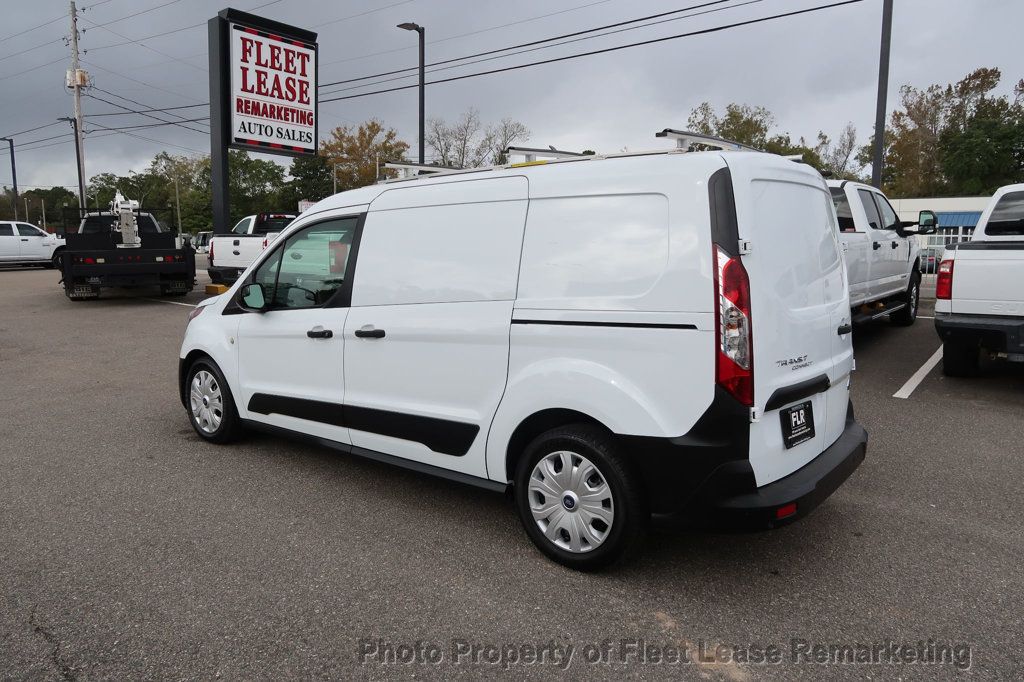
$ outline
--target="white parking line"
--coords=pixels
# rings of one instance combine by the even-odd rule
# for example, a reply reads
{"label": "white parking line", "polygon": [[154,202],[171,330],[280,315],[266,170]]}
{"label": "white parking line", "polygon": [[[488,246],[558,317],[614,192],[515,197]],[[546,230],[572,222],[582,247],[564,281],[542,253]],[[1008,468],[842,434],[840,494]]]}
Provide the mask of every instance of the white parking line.
{"label": "white parking line", "polygon": [[895,398],[904,399],[908,399],[914,391],[942,358],[943,350],[941,345],[937,350],[911,377],[893,396]]}
{"label": "white parking line", "polygon": [[139,297],[143,300],[172,304],[181,306],[192,307],[196,307],[196,304],[190,304],[176,301]]}

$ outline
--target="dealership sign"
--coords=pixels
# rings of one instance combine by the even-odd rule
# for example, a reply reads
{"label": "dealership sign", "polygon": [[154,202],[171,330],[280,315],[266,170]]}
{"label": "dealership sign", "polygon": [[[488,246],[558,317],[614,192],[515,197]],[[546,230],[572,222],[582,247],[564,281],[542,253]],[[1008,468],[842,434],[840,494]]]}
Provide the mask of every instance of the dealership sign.
{"label": "dealership sign", "polygon": [[280,35],[260,27],[232,21],[228,32],[230,83],[230,146],[264,152],[294,155],[317,153],[317,45],[288,35]]}

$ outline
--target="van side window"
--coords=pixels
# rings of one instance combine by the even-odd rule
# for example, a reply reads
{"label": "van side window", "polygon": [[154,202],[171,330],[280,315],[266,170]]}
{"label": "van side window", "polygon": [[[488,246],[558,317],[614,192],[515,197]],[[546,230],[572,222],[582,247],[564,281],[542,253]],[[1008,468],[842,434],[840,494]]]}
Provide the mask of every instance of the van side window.
{"label": "van side window", "polygon": [[856,228],[849,201],[843,188],[833,187],[830,190],[839,223],[839,228],[841,232],[856,232]]}
{"label": "van side window", "polygon": [[318,223],[296,233],[258,268],[253,279],[262,285],[271,309],[296,309],[317,307],[325,304],[342,285],[346,272],[352,239],[358,218],[350,217]]}
{"label": "van side window", "polygon": [[367,215],[360,241],[358,263],[353,284],[352,306],[514,300],[516,291],[516,281],[526,216],[527,200],[511,200],[370,211]]}
{"label": "van side window", "polygon": [[858,190],[858,192],[871,229],[879,230],[883,229],[882,222],[873,198],[874,193],[867,190]]}

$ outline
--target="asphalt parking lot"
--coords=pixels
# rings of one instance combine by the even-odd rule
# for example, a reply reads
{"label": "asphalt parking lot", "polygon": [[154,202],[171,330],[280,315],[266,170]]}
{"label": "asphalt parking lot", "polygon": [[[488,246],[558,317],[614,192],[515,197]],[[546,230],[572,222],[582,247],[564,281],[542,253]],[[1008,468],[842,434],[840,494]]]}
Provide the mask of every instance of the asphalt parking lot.
{"label": "asphalt parking lot", "polygon": [[[1024,370],[997,366],[975,380],[947,380],[935,366],[905,399],[893,397],[940,347],[929,318],[908,329],[879,324],[855,331],[857,362],[852,388],[857,417],[871,433],[867,459],[850,480],[811,516],[783,529],[759,534],[721,534],[658,528],[634,562],[588,576],[559,567],[534,550],[504,497],[262,434],[225,448],[204,444],[193,432],[176,394],[177,353],[191,296],[174,304],[127,294],[72,304],[49,269],[0,268],[0,383],[5,404],[0,425],[0,676],[7,678],[214,678],[479,676],[489,672],[529,679],[567,670],[573,679],[634,676],[744,680],[815,675],[866,678],[951,676],[965,667],[979,678],[1018,678],[1024,663],[1019,624],[1024,605],[1022,472],[1024,465]],[[793,653],[808,645],[887,645],[960,645],[957,665],[793,662]],[[784,656],[778,664],[708,658],[720,644],[740,652],[778,647]],[[686,663],[639,659],[627,642],[699,652]],[[400,663],[405,644],[425,653],[439,646],[441,663]],[[531,664],[524,648],[535,645],[545,652],[545,664]],[[610,656],[588,662],[606,643]]]}

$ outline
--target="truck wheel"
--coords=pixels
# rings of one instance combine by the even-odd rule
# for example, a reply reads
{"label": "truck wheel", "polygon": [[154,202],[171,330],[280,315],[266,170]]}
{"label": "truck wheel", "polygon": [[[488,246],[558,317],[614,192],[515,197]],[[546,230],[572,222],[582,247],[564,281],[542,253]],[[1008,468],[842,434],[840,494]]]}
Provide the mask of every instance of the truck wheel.
{"label": "truck wheel", "polygon": [[240,431],[240,422],[230,390],[220,371],[210,359],[198,359],[189,369],[186,388],[188,392],[187,408],[192,426],[199,436],[210,442],[224,444],[236,439]]}
{"label": "truck wheel", "polygon": [[590,570],[604,567],[626,555],[640,543],[650,518],[639,480],[620,456],[610,435],[598,427],[578,424],[553,429],[536,438],[527,448],[516,469],[514,496],[520,518],[529,537],[542,552],[554,561],[578,570]]}
{"label": "truck wheel", "polygon": [[955,377],[971,377],[978,375],[980,364],[980,349],[978,343],[952,339],[946,339],[943,344],[943,372],[946,376]]}
{"label": "truck wheel", "polygon": [[58,249],[52,256],[50,263],[47,267],[50,268],[60,270],[62,269],[63,249]]}
{"label": "truck wheel", "polygon": [[920,273],[915,270],[911,276],[907,291],[902,295],[900,300],[907,304],[900,310],[890,315],[891,322],[899,326],[911,326],[915,322],[918,311],[920,292],[920,284],[921,278]]}

